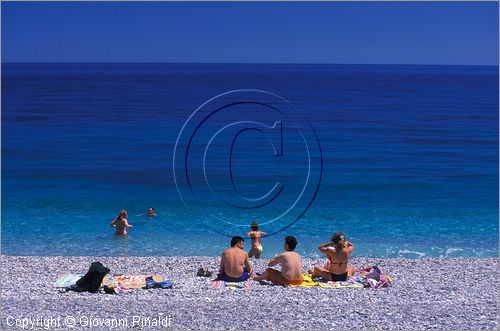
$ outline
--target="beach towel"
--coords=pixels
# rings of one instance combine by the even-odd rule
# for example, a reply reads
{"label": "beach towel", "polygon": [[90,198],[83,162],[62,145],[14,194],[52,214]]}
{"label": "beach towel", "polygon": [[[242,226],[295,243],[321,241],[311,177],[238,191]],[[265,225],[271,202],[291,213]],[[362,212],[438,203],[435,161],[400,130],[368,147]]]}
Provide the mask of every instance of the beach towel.
{"label": "beach towel", "polygon": [[62,274],[58,275],[58,278],[54,284],[54,287],[61,288],[74,285],[79,279],[83,277],[83,274],[73,274],[69,273],[71,274]]}
{"label": "beach towel", "polygon": [[250,289],[252,286],[252,281],[253,280],[249,279],[245,281],[235,282],[228,282],[220,280],[214,280],[212,283],[211,288],[218,289],[238,290],[245,289]]}
{"label": "beach towel", "polygon": [[340,288],[364,288],[368,287],[373,288],[382,288],[391,286],[392,280],[389,276],[384,274],[377,266],[370,266],[356,271],[358,272],[345,281],[328,281],[320,277],[315,280],[311,274],[303,274],[303,283],[299,285],[288,285],[295,287],[306,287],[319,286],[323,288],[339,289]]}
{"label": "beach towel", "polygon": [[313,279],[311,274],[304,274],[302,275],[303,281],[301,284],[295,285],[289,285],[287,286],[296,287],[306,287],[306,288],[319,285],[317,281]]}
{"label": "beach towel", "polygon": [[353,279],[349,279],[346,281],[328,281],[321,278],[317,280],[313,279],[311,274],[303,274],[303,280],[302,284],[298,285],[288,285],[294,287],[308,287],[319,286],[325,288],[362,288],[365,286]]}
{"label": "beach towel", "polygon": [[[53,286],[57,288],[63,288],[71,286],[76,284],[77,281],[85,275],[81,274],[67,273],[65,274],[59,274],[56,281]],[[103,280],[101,284],[101,287],[108,283],[109,281],[109,275],[106,275]]]}
{"label": "beach towel", "polygon": [[319,286],[325,288],[335,288],[333,289],[342,288],[364,288],[363,284],[358,282],[355,278],[351,277],[345,281],[333,281],[319,280],[318,283]]}
{"label": "beach towel", "polygon": [[165,277],[158,275],[115,275],[110,277],[105,285],[112,287],[114,287],[115,283],[121,283],[122,286],[131,289],[146,288],[146,278],[151,276],[154,282],[163,282]]}

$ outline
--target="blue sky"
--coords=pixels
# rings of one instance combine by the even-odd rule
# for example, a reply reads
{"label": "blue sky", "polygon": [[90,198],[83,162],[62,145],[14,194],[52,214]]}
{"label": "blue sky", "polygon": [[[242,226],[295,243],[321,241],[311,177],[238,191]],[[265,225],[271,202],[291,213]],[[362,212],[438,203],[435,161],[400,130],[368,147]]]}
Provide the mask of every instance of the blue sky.
{"label": "blue sky", "polygon": [[315,2],[233,3],[120,2],[2,2],[2,62],[209,62],[254,63],[339,63],[382,64],[498,64],[498,2],[492,2],[367,2]]}

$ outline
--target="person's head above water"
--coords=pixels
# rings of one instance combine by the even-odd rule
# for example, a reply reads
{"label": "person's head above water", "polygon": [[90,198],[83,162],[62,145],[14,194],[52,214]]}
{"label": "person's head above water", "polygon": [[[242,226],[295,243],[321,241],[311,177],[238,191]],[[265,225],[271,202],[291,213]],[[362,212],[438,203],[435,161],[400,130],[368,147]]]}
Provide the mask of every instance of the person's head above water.
{"label": "person's head above water", "polygon": [[255,221],[254,220],[251,224],[251,230],[254,231],[258,231],[258,223]]}
{"label": "person's head above water", "polygon": [[332,236],[331,241],[335,248],[340,249],[344,247],[345,241],[345,235],[341,232],[337,232]]}
{"label": "person's head above water", "polygon": [[297,241],[295,237],[293,236],[286,236],[285,239],[285,250],[288,251],[294,251],[297,245]]}
{"label": "person's head above water", "polygon": [[124,209],[122,209],[119,214],[118,217],[118,218],[122,219],[127,217],[127,215],[128,215],[126,210]]}
{"label": "person's head above water", "polygon": [[244,239],[242,237],[238,236],[234,236],[233,238],[232,236],[231,243],[231,247],[233,247],[241,244],[242,247],[243,245]]}
{"label": "person's head above water", "polygon": [[149,207],[148,210],[148,215],[151,216],[156,216],[156,215],[155,211],[153,207]]}

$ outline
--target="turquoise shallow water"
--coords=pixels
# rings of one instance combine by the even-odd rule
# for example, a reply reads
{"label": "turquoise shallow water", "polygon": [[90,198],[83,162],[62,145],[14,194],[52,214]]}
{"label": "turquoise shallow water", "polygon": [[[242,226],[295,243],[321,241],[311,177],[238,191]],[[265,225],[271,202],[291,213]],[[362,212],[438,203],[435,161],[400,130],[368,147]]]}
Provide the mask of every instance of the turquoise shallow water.
{"label": "turquoise shallow water", "polygon": [[[245,233],[251,220],[267,223],[288,208],[305,179],[304,147],[283,118],[283,155],[276,157],[263,133],[246,131],[236,140],[232,162],[235,187],[248,198],[263,196],[278,181],[285,187],[279,198],[262,208],[231,208],[210,197],[206,188],[188,208],[183,205],[176,188],[172,167],[173,154],[177,137],[189,115],[205,101],[222,92],[240,88],[256,88],[274,93],[294,103],[299,114],[307,117],[321,144],[323,163],[321,182],[315,199],[302,217],[284,230],[296,218],[292,214],[261,226],[262,230],[277,234],[264,239],[264,257],[272,256],[281,249],[283,236],[291,233],[299,239],[299,252],[311,257],[319,256],[315,248],[340,229],[355,243],[357,256],[392,257],[498,257],[498,67],[458,66],[234,65],[132,65],[66,65],[4,64],[2,82],[2,254],[19,255],[218,255],[229,243],[229,235]],[[212,144],[208,158],[210,183],[228,201],[236,197],[225,173],[228,148],[222,142]],[[277,114],[265,115],[262,109],[234,108],[209,124],[193,142],[193,151],[203,147],[212,129],[225,120],[258,119],[271,127]],[[129,210],[129,222],[135,225],[128,238],[117,238],[109,224],[121,208]],[[191,173],[192,187],[196,192],[205,185],[200,173]],[[150,205],[160,212],[156,219],[150,220],[143,214]],[[314,154],[311,178],[318,179],[318,154]],[[299,211],[305,209],[308,199],[300,200]],[[193,168],[200,159],[195,156]]]}

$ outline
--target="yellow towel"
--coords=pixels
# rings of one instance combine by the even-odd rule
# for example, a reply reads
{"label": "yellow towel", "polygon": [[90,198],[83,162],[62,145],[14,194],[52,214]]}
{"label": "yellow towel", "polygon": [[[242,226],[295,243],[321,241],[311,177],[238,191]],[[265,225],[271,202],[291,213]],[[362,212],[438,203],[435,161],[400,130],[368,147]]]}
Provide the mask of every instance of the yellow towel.
{"label": "yellow towel", "polygon": [[297,287],[304,287],[308,288],[310,287],[317,286],[318,284],[318,282],[314,281],[311,274],[304,274],[302,275],[303,281],[300,285],[290,285],[288,286]]}

